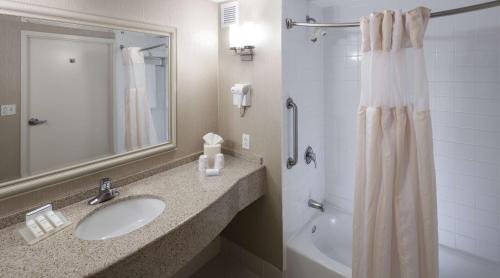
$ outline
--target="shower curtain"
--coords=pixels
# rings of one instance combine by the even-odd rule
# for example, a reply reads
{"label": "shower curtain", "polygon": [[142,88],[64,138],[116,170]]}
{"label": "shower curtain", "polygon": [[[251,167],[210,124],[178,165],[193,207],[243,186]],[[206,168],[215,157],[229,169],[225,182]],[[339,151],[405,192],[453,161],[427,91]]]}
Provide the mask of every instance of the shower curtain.
{"label": "shower curtain", "polygon": [[361,18],[362,43],[361,86],[361,97],[358,112],[356,172],[353,231],[353,278],[392,278],[397,277],[420,278],[431,278],[438,277],[438,259],[436,195],[431,122],[429,108],[428,83],[422,46],[424,34],[430,15],[430,9],[419,7],[404,14],[400,11],[386,11]]}
{"label": "shower curtain", "polygon": [[152,118],[151,110],[146,89],[146,71],[143,54],[138,47],[123,48],[122,53],[125,72],[126,85],[125,92],[125,146],[127,150],[131,150],[147,146],[153,145],[158,143],[157,135]]}

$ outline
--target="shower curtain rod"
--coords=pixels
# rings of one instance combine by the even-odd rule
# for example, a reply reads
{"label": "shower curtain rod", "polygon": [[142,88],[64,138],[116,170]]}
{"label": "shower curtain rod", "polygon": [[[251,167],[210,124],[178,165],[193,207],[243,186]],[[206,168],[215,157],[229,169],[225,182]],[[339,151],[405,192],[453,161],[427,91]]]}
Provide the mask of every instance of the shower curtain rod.
{"label": "shower curtain rod", "polygon": [[[161,47],[168,47],[166,43],[162,43],[162,44],[155,45],[153,46],[140,49],[139,51],[145,51]],[[120,45],[120,49],[126,48],[125,47],[124,45]]]}
{"label": "shower curtain rod", "polygon": [[167,47],[167,44],[166,43],[162,43],[162,44],[155,45],[150,47],[144,48],[143,48],[139,51],[145,51],[161,47]]}
{"label": "shower curtain rod", "polygon": [[[464,13],[495,7],[500,6],[500,0],[492,1],[474,5],[468,6],[447,10],[435,12],[431,13],[430,17],[435,18]],[[359,27],[360,23],[358,22],[331,23],[318,23],[300,22],[296,22],[289,18],[286,18],[286,25],[287,29],[291,29],[295,26],[308,27],[337,28],[346,27]]]}

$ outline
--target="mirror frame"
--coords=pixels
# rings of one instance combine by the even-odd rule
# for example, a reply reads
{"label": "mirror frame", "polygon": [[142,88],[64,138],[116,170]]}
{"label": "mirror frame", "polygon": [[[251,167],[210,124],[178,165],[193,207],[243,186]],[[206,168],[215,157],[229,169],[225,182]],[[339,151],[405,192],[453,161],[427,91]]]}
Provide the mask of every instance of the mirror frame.
{"label": "mirror frame", "polygon": [[169,85],[170,115],[169,119],[170,141],[165,143],[143,148],[90,161],[14,180],[0,183],[0,200],[6,199],[14,196],[43,188],[58,183],[73,179],[149,157],[175,150],[177,145],[176,126],[176,113],[177,79],[176,75],[177,71],[177,56],[176,47],[177,43],[176,28],[172,27],[151,24],[101,16],[92,15],[64,10],[55,8],[51,8],[7,1],[8,0],[0,0],[0,14],[56,21],[66,23],[101,27],[105,28],[118,29],[168,36],[170,41],[169,49]]}

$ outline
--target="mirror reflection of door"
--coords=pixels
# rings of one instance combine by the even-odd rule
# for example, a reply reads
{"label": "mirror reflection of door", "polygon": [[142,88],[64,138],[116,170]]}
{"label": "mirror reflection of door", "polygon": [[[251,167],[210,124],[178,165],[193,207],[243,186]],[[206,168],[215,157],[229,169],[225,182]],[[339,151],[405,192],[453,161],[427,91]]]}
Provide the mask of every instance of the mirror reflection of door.
{"label": "mirror reflection of door", "polygon": [[113,82],[113,40],[107,39],[32,32],[23,32],[24,45],[23,58],[23,103],[25,107],[23,115],[22,131],[22,177],[107,156],[113,153],[113,126],[112,122],[113,108],[112,102]]}
{"label": "mirror reflection of door", "polygon": [[171,55],[175,51],[170,47],[171,37],[167,32],[150,33],[34,18],[5,15],[0,13],[0,86],[0,105],[12,112],[0,114],[0,183],[53,171],[74,169],[100,161],[125,158],[127,152],[138,152],[146,148],[172,144],[175,119],[172,107],[174,99],[172,78],[175,74],[175,67],[171,66]]}

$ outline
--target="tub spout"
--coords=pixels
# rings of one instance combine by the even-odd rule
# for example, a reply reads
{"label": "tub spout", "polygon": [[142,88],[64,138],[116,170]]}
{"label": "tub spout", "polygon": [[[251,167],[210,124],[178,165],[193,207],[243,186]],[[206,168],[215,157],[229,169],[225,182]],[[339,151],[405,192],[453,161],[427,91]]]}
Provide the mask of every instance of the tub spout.
{"label": "tub spout", "polygon": [[319,202],[312,199],[309,199],[308,201],[308,205],[309,207],[317,209],[321,211],[322,212],[324,212],[324,208],[323,204]]}

